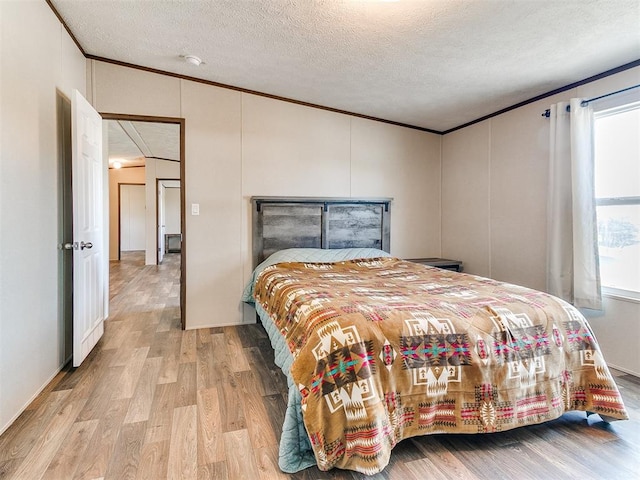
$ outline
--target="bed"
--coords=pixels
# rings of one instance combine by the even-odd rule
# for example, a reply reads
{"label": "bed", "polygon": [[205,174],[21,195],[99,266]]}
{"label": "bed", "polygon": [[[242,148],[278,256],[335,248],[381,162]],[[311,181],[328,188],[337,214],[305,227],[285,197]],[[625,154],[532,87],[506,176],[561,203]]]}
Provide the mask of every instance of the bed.
{"label": "bed", "polygon": [[390,199],[253,198],[254,260],[256,266],[243,298],[254,305],[274,348],[276,362],[288,379],[289,395],[280,447],[279,467],[290,474],[316,464],[320,469],[343,468],[373,475],[388,464],[393,447],[404,438],[420,435],[448,433],[485,434],[548,421],[574,409],[598,414],[608,421],[628,418],[625,408],[589,325],[579,311],[564,301],[541,292],[472,275],[443,270],[398,259],[389,254]]}

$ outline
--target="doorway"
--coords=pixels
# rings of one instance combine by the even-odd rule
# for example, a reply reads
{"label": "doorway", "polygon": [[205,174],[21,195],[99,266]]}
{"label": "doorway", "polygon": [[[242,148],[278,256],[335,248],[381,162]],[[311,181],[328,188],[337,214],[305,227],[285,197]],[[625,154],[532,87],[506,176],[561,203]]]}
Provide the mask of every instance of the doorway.
{"label": "doorway", "polygon": [[[109,213],[110,263],[120,261],[123,252],[135,253],[143,256],[145,265],[159,265],[163,259],[159,253],[161,248],[165,248],[163,241],[165,237],[160,237],[159,209],[164,208],[159,205],[158,181],[168,182],[169,188],[176,189],[177,196],[172,192],[169,196],[174,200],[169,207],[172,213],[170,229],[178,231],[182,240],[185,236],[184,153],[184,119],[176,118],[110,114],[102,114],[105,140],[105,154],[109,159]],[[184,242],[181,242],[180,252],[173,255],[179,258],[180,270],[180,316],[182,328],[185,329],[185,255]],[[140,205],[141,200],[145,200],[142,211]]]}
{"label": "doorway", "polygon": [[182,235],[180,223],[180,213],[181,208],[180,197],[180,182],[172,179],[157,179],[156,186],[157,200],[157,230],[158,234],[157,263],[162,264],[165,254],[181,253],[182,245]]}

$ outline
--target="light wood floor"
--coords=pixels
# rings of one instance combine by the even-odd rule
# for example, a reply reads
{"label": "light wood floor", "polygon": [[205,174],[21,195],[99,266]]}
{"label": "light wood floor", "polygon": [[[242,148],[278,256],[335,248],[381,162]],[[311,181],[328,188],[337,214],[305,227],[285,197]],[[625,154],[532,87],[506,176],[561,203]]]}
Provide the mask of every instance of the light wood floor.
{"label": "light wood floor", "polygon": [[[111,313],[103,339],[80,368],[63,370],[5,433],[0,438],[0,478],[25,479],[226,479],[352,479],[364,476],[346,471],[321,472],[314,467],[294,475],[283,475],[277,468],[278,441],[285,408],[286,382],[273,363],[273,354],[263,329],[257,325],[184,331],[179,330],[179,254],[168,255],[161,267],[144,266],[143,254],[129,254],[111,265]],[[584,413],[575,412],[548,423],[490,435],[437,435],[405,440],[394,449],[390,466],[374,478],[387,479],[597,479],[640,479],[640,379],[621,373],[617,379],[632,420],[606,425],[596,415],[587,420]]]}

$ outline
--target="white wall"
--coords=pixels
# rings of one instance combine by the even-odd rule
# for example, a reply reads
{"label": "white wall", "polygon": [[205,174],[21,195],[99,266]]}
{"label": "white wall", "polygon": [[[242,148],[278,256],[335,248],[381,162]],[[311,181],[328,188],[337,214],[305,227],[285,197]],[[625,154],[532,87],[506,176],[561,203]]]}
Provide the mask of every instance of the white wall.
{"label": "white wall", "polygon": [[464,271],[484,276],[490,276],[489,233],[489,161],[488,122],[483,122],[443,137],[442,147],[442,253],[443,257],[462,260]]}
{"label": "white wall", "polygon": [[405,128],[389,126],[381,123],[353,117],[351,121],[351,195],[358,197],[376,197],[386,196],[393,197],[391,221],[391,253],[402,258],[437,257],[441,254],[440,210],[441,144],[441,136]]}
{"label": "white wall", "polygon": [[[266,98],[91,60],[92,96],[98,111],[132,114],[183,117],[186,123],[186,261],[187,275],[186,326],[192,328],[253,322],[256,318],[248,311],[244,316],[240,298],[244,284],[251,271],[251,224],[250,197],[255,195],[354,196],[393,196],[391,251],[398,256],[440,256],[440,137],[436,135]],[[192,203],[200,204],[200,216],[190,215]]]}
{"label": "white wall", "polygon": [[59,296],[62,290],[59,266],[64,251],[57,249],[61,241],[58,175],[58,127],[56,115],[57,94],[71,98],[72,88],[85,93],[85,59],[45,2],[0,2],[0,202],[0,433],[9,425],[58,371],[64,362],[64,331]]}
{"label": "white wall", "polygon": [[[442,256],[463,260],[465,271],[542,290],[546,290],[546,216],[549,145],[549,121],[540,115],[553,103],[575,97],[591,98],[640,83],[640,68],[635,68],[579,87],[522,107],[444,136],[442,146]],[[604,314],[590,314],[589,319],[609,364],[640,376],[640,359],[638,345],[640,338],[640,304],[606,298]]]}

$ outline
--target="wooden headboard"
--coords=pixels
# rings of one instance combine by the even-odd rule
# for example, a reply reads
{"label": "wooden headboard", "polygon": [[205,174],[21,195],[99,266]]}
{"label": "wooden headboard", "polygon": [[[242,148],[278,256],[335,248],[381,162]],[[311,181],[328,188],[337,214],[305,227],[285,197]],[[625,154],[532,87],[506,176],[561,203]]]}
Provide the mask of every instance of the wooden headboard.
{"label": "wooden headboard", "polygon": [[299,247],[332,249],[345,248],[376,248],[390,252],[390,205],[393,198],[345,198],[323,197],[252,197],[252,222],[253,268],[274,252],[282,249]]}

